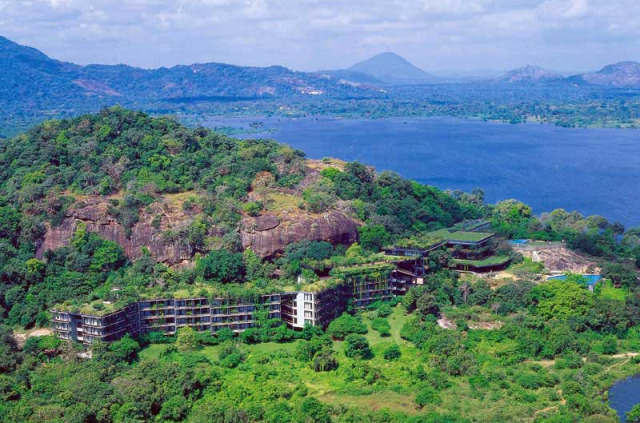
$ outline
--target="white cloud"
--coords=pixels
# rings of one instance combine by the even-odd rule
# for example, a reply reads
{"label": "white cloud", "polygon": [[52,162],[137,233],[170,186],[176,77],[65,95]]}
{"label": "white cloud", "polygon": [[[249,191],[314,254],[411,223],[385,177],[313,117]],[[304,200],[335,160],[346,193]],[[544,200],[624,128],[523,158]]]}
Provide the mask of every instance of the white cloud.
{"label": "white cloud", "polygon": [[53,57],[81,63],[111,63],[122,62],[149,67],[208,61],[263,65],[281,63],[298,69],[320,69],[347,65],[383,50],[397,51],[424,68],[506,68],[536,62],[544,66],[565,69],[593,68],[617,60],[640,60],[640,2],[635,0],[413,0],[65,0],[0,0],[0,33],[19,42],[37,47]]}

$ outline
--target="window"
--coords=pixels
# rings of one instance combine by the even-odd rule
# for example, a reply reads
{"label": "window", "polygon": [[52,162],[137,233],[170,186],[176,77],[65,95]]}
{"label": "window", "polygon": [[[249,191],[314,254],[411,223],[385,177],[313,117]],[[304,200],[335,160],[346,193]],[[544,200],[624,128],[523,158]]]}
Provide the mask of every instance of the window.
{"label": "window", "polygon": [[307,301],[312,301],[313,299],[313,295],[311,294],[305,293],[304,296],[304,300]]}
{"label": "window", "polygon": [[308,302],[305,302],[304,305],[304,309],[307,310],[312,310],[313,308],[313,307],[312,303]]}
{"label": "window", "polygon": [[312,318],[313,316],[313,312],[311,311],[304,311],[304,317],[307,318]]}

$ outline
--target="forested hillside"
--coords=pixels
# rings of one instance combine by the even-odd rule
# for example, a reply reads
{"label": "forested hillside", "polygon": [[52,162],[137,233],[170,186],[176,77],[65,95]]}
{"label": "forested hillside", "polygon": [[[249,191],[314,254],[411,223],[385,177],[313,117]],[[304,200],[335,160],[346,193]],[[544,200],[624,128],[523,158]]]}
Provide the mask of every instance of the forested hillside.
{"label": "forested hillside", "polygon": [[[542,423],[616,421],[601,394],[614,380],[637,372],[640,312],[637,270],[640,265],[640,232],[599,217],[557,210],[537,218],[527,206],[513,199],[486,205],[481,188],[469,193],[449,193],[353,162],[306,160],[304,153],[270,140],[237,140],[202,128],[188,129],[173,120],[117,108],[71,119],[46,122],[0,145],[0,422],[165,422],[418,423],[528,421]],[[238,334],[223,329],[215,334],[182,330],[173,338],[154,332],[140,339],[126,338],[108,345],[94,343],[92,360],[80,358],[80,348],[49,336],[31,336],[20,346],[17,340],[24,330],[49,326],[49,308],[62,302],[98,314],[111,305],[140,299],[144,295],[247,295],[288,290],[300,278],[313,283],[325,269],[385,261],[379,249],[394,243],[418,243],[432,231],[475,218],[487,219],[500,237],[560,242],[596,262],[607,280],[591,293],[579,275],[568,275],[566,281],[541,281],[544,264],[525,260],[504,241],[494,247],[514,260],[507,280],[460,275],[447,268],[452,256],[441,249],[427,257],[430,273],[401,299],[338,317],[325,331],[308,326],[297,333],[265,315],[258,315],[255,327]],[[182,260],[171,262],[167,259],[175,248]]]}
{"label": "forested hillside", "polygon": [[[331,241],[343,233],[345,224],[352,225],[354,233],[345,240],[355,242],[356,227],[367,221],[367,227],[382,228],[382,239],[389,241],[391,236],[409,236],[413,231],[449,225],[461,220],[480,216],[481,208],[476,204],[457,200],[435,188],[414,183],[391,173],[376,175],[372,169],[358,163],[316,164],[314,169],[306,164],[303,153],[269,140],[237,140],[202,129],[190,130],[171,120],[151,118],[143,114],[116,108],[66,121],[50,121],[3,143],[1,150],[0,191],[2,195],[2,230],[5,270],[2,289],[17,297],[4,302],[8,313],[17,302],[27,311],[13,316],[11,322],[31,325],[38,312],[60,299],[65,298],[88,278],[93,287],[104,281],[106,265],[91,263],[101,245],[91,242],[80,252],[76,231],[81,223],[92,232],[98,232],[106,226],[115,228],[107,244],[114,256],[101,258],[120,264],[121,248],[151,231],[147,245],[135,244],[138,250],[125,249],[130,259],[148,257],[162,262],[166,248],[179,249],[178,262],[220,248],[235,252],[242,251],[248,242],[259,243],[254,227],[275,219],[275,230],[282,230],[287,222],[324,222],[326,233],[319,233],[313,239]],[[66,251],[74,257],[61,274],[55,270],[56,282],[41,283],[49,275],[44,262],[34,261],[38,251],[41,258],[50,253],[39,248],[56,233],[62,224],[73,225],[68,238],[51,247],[69,247]],[[282,253],[287,244],[274,244],[269,251]],[[28,262],[42,267],[34,274],[28,270]],[[290,241],[305,241],[305,233],[297,237],[290,233]],[[257,231],[268,240],[270,231]],[[23,298],[29,298],[33,307],[26,307]],[[326,221],[327,213],[337,218]],[[93,267],[97,274],[86,271]]]}

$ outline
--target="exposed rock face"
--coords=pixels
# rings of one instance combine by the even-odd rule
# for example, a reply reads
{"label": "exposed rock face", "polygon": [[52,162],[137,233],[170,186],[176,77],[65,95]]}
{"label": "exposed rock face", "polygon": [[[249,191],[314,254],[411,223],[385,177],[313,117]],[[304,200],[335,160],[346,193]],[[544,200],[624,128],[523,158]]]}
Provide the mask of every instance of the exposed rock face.
{"label": "exposed rock face", "polygon": [[571,272],[576,273],[598,273],[599,269],[596,262],[575,252],[568,250],[565,245],[557,243],[551,243],[547,245],[523,246],[515,246],[514,249],[526,257],[530,258],[535,262],[542,262],[548,271],[555,273]]}
{"label": "exposed rock face", "polygon": [[[37,252],[37,256],[41,259],[45,251],[52,250],[68,245],[80,222],[85,223],[87,231],[98,233],[101,237],[118,243],[124,250],[128,258],[133,259],[141,256],[143,247],[148,248],[152,256],[156,261],[174,265],[190,261],[195,252],[193,247],[182,237],[166,237],[168,230],[176,232],[187,227],[194,220],[194,216],[180,210],[173,210],[165,203],[155,203],[151,205],[151,213],[143,212],[139,222],[133,226],[130,239],[126,236],[125,228],[108,213],[108,203],[96,199],[88,202],[84,207],[76,206],[68,211],[64,220],[60,226],[48,228],[43,241]],[[152,223],[153,217],[161,214],[162,218],[160,225],[156,228]],[[223,236],[213,227],[210,236]]]}
{"label": "exposed rock face", "polygon": [[[96,198],[75,205],[67,211],[66,216],[61,225],[48,228],[44,238],[37,252],[37,257],[42,258],[46,251],[60,248],[68,245],[80,222],[84,222],[87,231],[97,233],[100,237],[116,242],[123,247],[126,255],[132,260],[141,256],[143,247],[148,248],[153,258],[157,261],[172,265],[184,264],[191,261],[196,251],[180,231],[187,228],[194,220],[199,211],[187,212],[165,200],[153,203],[147,211],[140,211],[140,221],[131,228],[131,236],[127,238],[125,229],[109,212],[109,203],[103,198]],[[240,234],[244,248],[251,247],[255,253],[263,257],[273,256],[283,251],[289,243],[305,240],[322,240],[334,243],[350,244],[356,241],[358,224],[341,212],[333,211],[320,216],[310,216],[302,214],[277,216],[272,214],[265,214],[252,219],[248,217],[243,220]],[[209,237],[222,237],[225,233],[214,227],[209,232]],[[153,219],[162,216],[160,223],[154,226]],[[175,236],[166,236],[171,232]]]}
{"label": "exposed rock face", "polygon": [[[325,241],[333,243],[351,244],[357,240],[357,233],[358,224],[347,216],[339,212],[334,211],[325,213],[322,217],[312,217],[298,216],[284,219],[276,226],[265,225],[263,221],[270,215],[262,216],[256,219],[250,218],[244,219],[241,234],[243,248],[251,248],[258,256],[269,257],[281,253],[288,244],[304,240]],[[268,218],[274,224],[275,219],[280,220],[273,216]]]}

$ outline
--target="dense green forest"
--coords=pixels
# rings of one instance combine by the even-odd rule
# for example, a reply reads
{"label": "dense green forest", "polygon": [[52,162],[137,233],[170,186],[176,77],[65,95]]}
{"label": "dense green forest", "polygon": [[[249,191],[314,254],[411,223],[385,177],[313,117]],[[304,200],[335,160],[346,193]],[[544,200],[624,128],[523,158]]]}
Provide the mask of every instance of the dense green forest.
{"label": "dense green forest", "polygon": [[[68,120],[46,122],[0,145],[0,396],[0,421],[101,422],[187,421],[194,422],[464,422],[531,421],[543,422],[616,421],[602,394],[615,380],[638,371],[640,300],[637,273],[640,263],[640,230],[562,209],[536,217],[528,206],[514,200],[485,205],[483,191],[449,193],[408,180],[390,172],[377,173],[363,164],[327,161],[314,173],[301,152],[268,140],[236,140],[203,128],[187,129],[173,120],[115,108]],[[188,291],[204,286],[232,293],[283,289],[300,275],[313,280],[317,267],[377,261],[380,248],[476,217],[486,219],[501,237],[565,242],[568,247],[600,263],[606,282],[590,293],[576,274],[566,281],[539,282],[540,265],[524,259],[506,245],[498,246],[513,257],[514,280],[493,287],[484,279],[459,275],[447,269],[448,255],[440,250],[428,258],[431,270],[424,284],[392,303],[376,303],[367,311],[342,315],[325,330],[309,327],[297,333],[262,316],[255,327],[238,335],[222,330],[214,336],[183,329],[175,339],[154,333],[141,339],[126,338],[108,345],[94,345],[92,360],[78,357],[79,348],[49,336],[29,337],[21,348],[16,340],[25,329],[49,326],[49,307],[64,301],[114,300],[111,287],[120,287],[118,301],[137,299],[142,293]],[[180,207],[193,213],[193,220],[177,235],[193,245],[193,266],[178,268],[155,262],[148,252],[130,260],[121,246],[79,225],[69,244],[35,258],[46,229],[60,224],[69,208],[98,197],[108,203],[108,215],[131,232],[145,210],[169,196],[187,193]],[[240,220],[274,209],[273,194],[290,196],[301,214],[339,210],[361,223],[358,242],[350,246],[305,240],[288,245],[280,255],[264,260],[238,242]],[[214,248],[210,234],[213,227],[222,232]],[[435,321],[445,317],[454,324],[445,330]]]}

